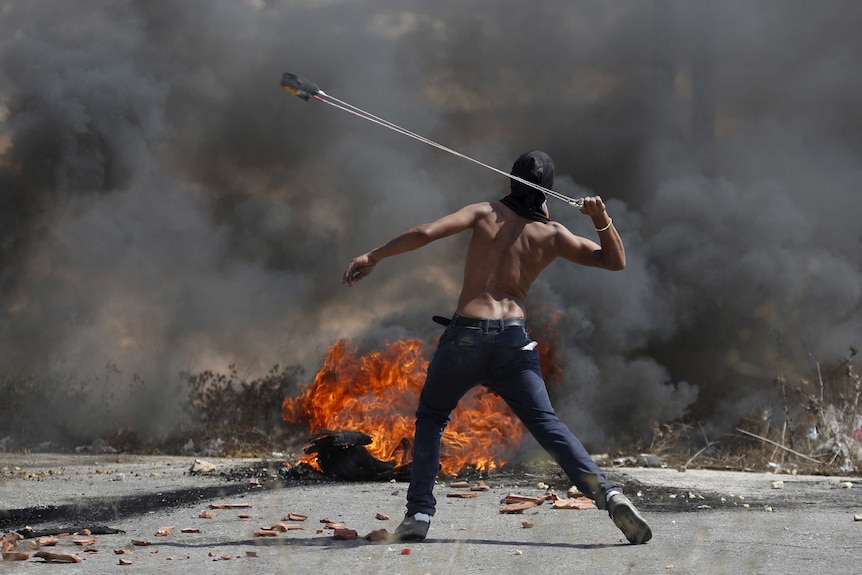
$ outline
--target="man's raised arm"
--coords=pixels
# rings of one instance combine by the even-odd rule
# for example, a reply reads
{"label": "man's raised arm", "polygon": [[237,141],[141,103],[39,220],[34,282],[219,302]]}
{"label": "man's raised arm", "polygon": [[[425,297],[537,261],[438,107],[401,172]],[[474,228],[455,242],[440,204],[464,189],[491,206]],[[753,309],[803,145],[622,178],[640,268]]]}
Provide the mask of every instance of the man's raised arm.
{"label": "man's raised arm", "polygon": [[606,211],[605,206],[600,196],[586,197],[580,211],[591,218],[599,237],[600,245],[593,241],[573,234],[560,225],[561,240],[560,244],[559,255],[570,261],[584,265],[593,266],[615,271],[624,269],[626,265],[625,251],[622,240],[613,224],[612,220]]}

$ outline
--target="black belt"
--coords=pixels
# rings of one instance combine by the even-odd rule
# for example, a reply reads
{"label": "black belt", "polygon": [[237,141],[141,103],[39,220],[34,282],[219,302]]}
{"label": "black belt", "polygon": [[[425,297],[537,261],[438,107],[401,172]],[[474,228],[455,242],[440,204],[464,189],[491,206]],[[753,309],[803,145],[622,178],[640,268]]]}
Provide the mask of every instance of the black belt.
{"label": "black belt", "polygon": [[492,330],[502,330],[508,327],[516,326],[524,327],[527,321],[523,318],[484,319],[463,317],[456,314],[451,319],[440,316],[434,316],[433,320],[442,325],[448,325],[452,324],[456,327],[463,327],[478,328]]}

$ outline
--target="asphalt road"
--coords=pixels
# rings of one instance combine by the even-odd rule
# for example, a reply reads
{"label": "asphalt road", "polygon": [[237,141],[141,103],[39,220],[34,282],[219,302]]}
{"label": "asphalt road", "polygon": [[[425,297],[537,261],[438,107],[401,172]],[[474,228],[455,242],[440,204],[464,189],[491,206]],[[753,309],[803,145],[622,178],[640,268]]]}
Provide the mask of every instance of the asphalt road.
{"label": "asphalt road", "polygon": [[[472,498],[447,498],[449,492],[462,492],[442,483],[437,490],[439,505],[426,541],[417,543],[369,542],[361,537],[378,529],[394,531],[403,513],[406,483],[297,483],[275,488],[187,473],[195,458],[100,455],[0,455],[0,530],[29,526],[37,531],[102,525],[125,532],[99,535],[97,543],[83,548],[64,536],[52,550],[77,553],[82,563],[49,565],[34,556],[33,538],[19,543],[17,548],[30,552],[29,560],[0,562],[0,573],[113,573],[126,568],[138,573],[237,573],[412,574],[516,573],[533,575],[566,573],[699,574],[859,574],[862,570],[860,559],[862,523],[853,516],[862,513],[862,480],[856,478],[642,468],[608,468],[609,475],[620,481],[651,524],[654,536],[647,545],[630,546],[602,510],[555,510],[547,503],[519,514],[500,514],[500,500],[509,493],[543,495],[538,483],[558,483],[560,478],[546,467],[530,473],[487,478],[491,489]],[[307,521],[287,521],[303,527],[271,537],[255,537],[256,530],[281,522],[288,513],[308,515]],[[334,520],[357,532],[359,540],[336,540],[320,519]],[[259,464],[259,460],[210,460],[221,470]],[[210,509],[219,504],[246,504],[247,508]],[[165,537],[155,535],[163,526],[175,529]],[[214,518],[200,518],[202,511],[216,514]],[[200,532],[183,533],[185,527]]]}

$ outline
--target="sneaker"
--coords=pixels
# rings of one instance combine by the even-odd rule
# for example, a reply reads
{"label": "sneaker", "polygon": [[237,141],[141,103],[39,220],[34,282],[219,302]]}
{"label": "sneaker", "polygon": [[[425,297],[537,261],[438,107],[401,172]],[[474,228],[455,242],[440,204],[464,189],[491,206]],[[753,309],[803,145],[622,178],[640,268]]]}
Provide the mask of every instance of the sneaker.
{"label": "sneaker", "polygon": [[633,544],[641,544],[645,543],[651,539],[652,535],[651,529],[645,520],[626,496],[621,493],[615,493],[608,498],[607,505],[608,512],[615,525],[621,530],[629,542]]}
{"label": "sneaker", "polygon": [[420,541],[425,539],[430,526],[430,517],[428,520],[418,519],[414,516],[407,516],[396,529],[394,535],[396,539],[403,541]]}

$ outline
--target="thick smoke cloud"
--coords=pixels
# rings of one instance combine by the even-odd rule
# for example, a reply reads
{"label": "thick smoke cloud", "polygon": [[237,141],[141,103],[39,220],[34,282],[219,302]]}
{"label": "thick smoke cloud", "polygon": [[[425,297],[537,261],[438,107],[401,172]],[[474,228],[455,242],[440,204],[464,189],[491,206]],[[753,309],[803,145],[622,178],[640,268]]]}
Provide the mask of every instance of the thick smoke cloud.
{"label": "thick smoke cloud", "polygon": [[[374,276],[349,290],[339,283],[349,257],[383,242],[398,231],[470,202],[501,198],[509,182],[497,175],[326,106],[291,98],[277,88],[283,71],[305,73],[333,95],[505,170],[524,149],[542,148],[556,160],[560,192],[577,195],[587,189],[604,196],[628,249],[629,267],[621,274],[554,264],[533,289],[530,314],[537,337],[553,337],[564,376],[557,394],[562,415],[591,447],[598,448],[694,409],[721,430],[747,410],[769,400],[773,378],[809,376],[814,361],[833,362],[859,343],[862,272],[860,81],[860,8],[851,3],[786,1],[701,3],[694,0],[489,2],[444,2],[274,1],[152,2],[84,0],[49,4],[21,0],[4,3],[0,27],[0,363],[6,373],[45,373],[60,385],[81,381],[94,406],[82,427],[107,428],[120,422],[146,433],[170,430],[183,370],[222,369],[233,363],[251,375],[288,362],[316,370],[325,349],[341,336],[356,336],[369,347],[398,337],[434,337],[433,313],[450,313],[456,299],[463,242],[452,240],[380,265]],[[594,237],[589,220],[557,201],[551,215],[585,236]]]}

